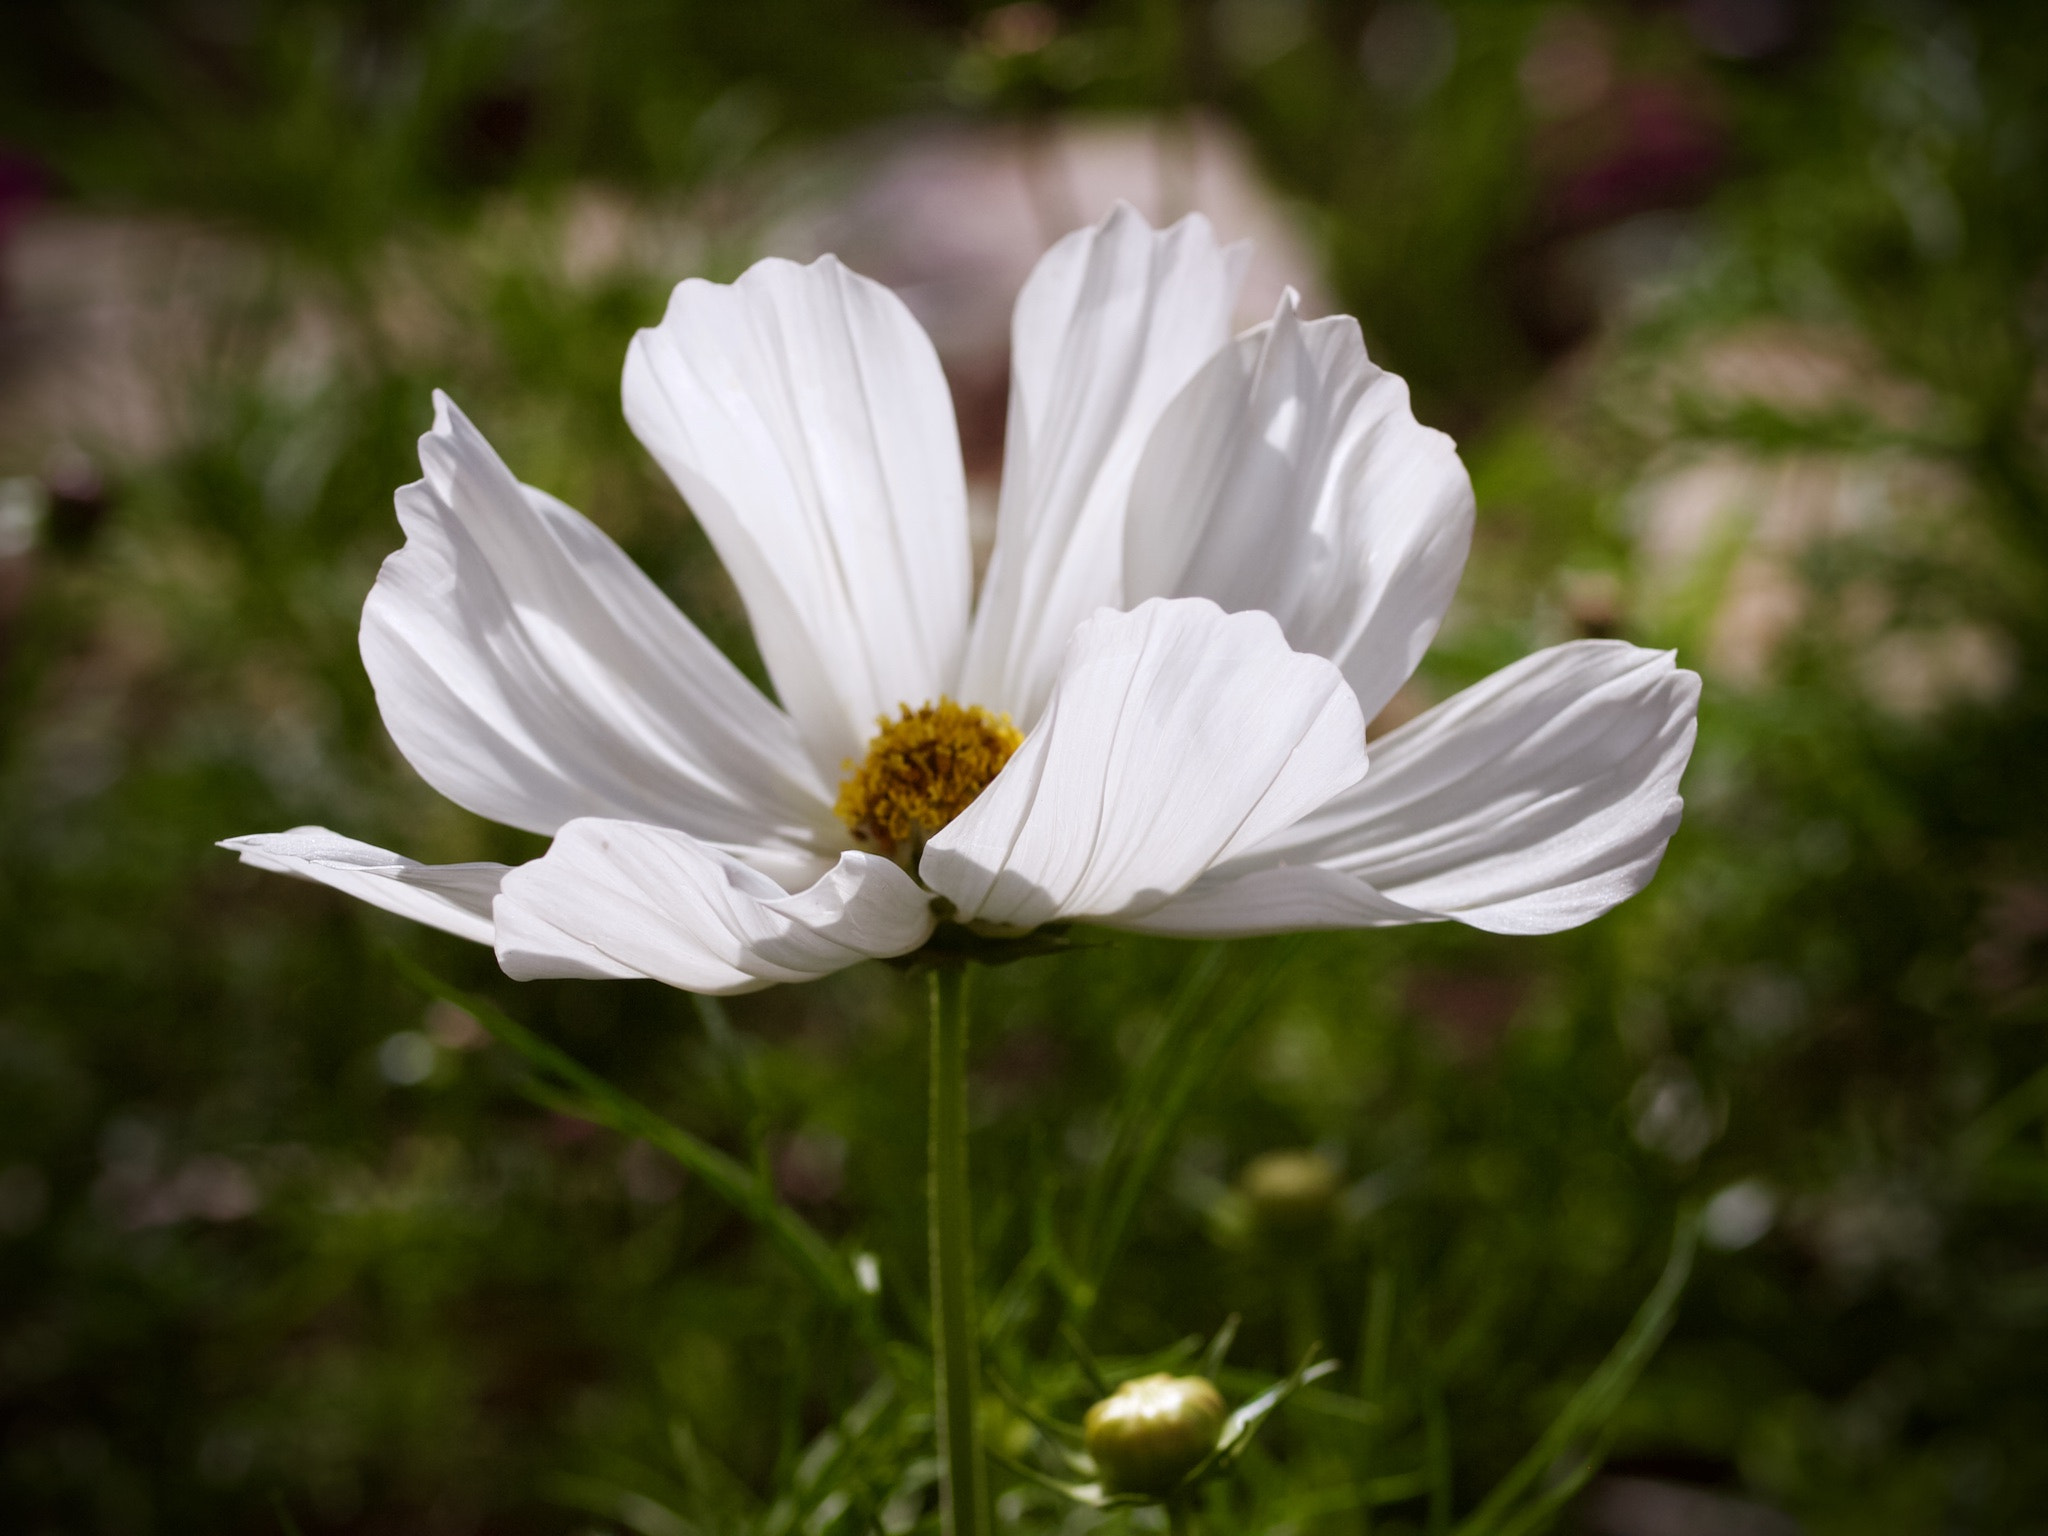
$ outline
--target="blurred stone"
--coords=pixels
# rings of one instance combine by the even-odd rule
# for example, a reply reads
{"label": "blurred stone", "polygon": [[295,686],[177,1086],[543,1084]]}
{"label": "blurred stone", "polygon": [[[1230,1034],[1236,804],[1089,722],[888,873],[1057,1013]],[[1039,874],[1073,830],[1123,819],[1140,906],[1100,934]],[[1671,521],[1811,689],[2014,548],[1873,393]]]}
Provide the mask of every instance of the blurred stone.
{"label": "blurred stone", "polygon": [[1877,637],[1865,650],[1860,671],[1867,695],[1893,716],[1909,720],[1926,719],[1955,702],[1991,703],[2007,695],[2017,678],[2018,666],[2011,643],[2002,634],[1986,626],[1960,621],[1931,629],[1895,630]]}
{"label": "blurred stone", "polygon": [[1798,1536],[1801,1528],[1795,1520],[1770,1507],[1724,1493],[1649,1478],[1608,1476],[1596,1480],[1579,1505],[1580,1528],[1590,1536]]}
{"label": "blurred stone", "polygon": [[1222,123],[1198,116],[1182,122],[1139,117],[1058,119],[1010,127],[949,127],[914,130],[885,148],[846,199],[790,219],[771,239],[772,246],[796,255],[836,251],[848,265],[896,288],[924,324],[950,366],[1007,364],[1010,313],[1017,293],[1040,255],[1061,236],[1101,218],[1121,198],[1159,225],[1200,210],[1224,239],[1256,242],[1236,321],[1244,327],[1269,318],[1284,288],[1296,287],[1311,313],[1328,307],[1310,247],[1283,204],[1264,184],[1241,137]]}
{"label": "blurred stone", "polygon": [[1241,137],[1220,122],[1195,115],[1181,121],[1150,118],[1049,118],[1008,125],[927,127],[886,142],[844,197],[795,213],[770,235],[766,248],[803,259],[832,250],[852,268],[895,289],[932,336],[951,383],[970,489],[978,569],[992,544],[995,484],[1000,467],[1008,388],[1010,316],[1016,296],[1039,257],[1061,236],[1102,218],[1121,198],[1159,226],[1199,210],[1226,242],[1250,238],[1255,246],[1234,324],[1241,329],[1269,319],[1284,289],[1294,287],[1312,316],[1329,309],[1320,273],[1289,210],[1262,180]]}
{"label": "blurred stone", "polygon": [[10,301],[0,320],[0,468],[28,468],[61,444],[89,443],[124,458],[147,458],[165,450],[179,437],[198,375],[207,367],[212,313],[222,300],[255,292],[263,265],[250,248],[194,224],[166,219],[89,214],[45,206],[22,216],[5,245],[1,280]]}
{"label": "blurred stone", "polygon": [[[1832,610],[1819,611],[1806,563],[1828,545],[1862,546],[1890,561],[1949,565],[1989,558],[1987,538],[1974,527],[1962,478],[1934,457],[1891,447],[1784,450],[1725,441],[1673,456],[1641,482],[1630,497],[1646,612],[1681,614],[1696,627],[1704,650],[1688,659],[1721,682],[1752,689],[1768,681],[1778,651],[1820,615],[1835,622],[1834,638],[1856,650],[1865,694],[1877,706],[1905,720],[1923,719],[1954,703],[1995,701],[2016,682],[2017,665],[2005,636],[1958,613],[1906,612],[1890,588],[1874,578],[1843,587]],[[1693,416],[1740,421],[1744,412],[1766,412],[1797,420],[1866,422],[1890,433],[1929,429],[1939,412],[1925,391],[1888,373],[1860,340],[1850,334],[1770,323],[1714,337],[1666,366],[1629,407],[1639,428],[1679,433]]]}

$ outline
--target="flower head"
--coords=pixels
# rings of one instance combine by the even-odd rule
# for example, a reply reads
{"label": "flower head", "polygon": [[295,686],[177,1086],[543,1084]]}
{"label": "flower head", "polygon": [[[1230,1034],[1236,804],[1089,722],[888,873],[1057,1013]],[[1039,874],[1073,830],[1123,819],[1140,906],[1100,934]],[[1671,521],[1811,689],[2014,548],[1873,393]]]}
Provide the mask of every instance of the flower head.
{"label": "flower head", "polygon": [[1204,1377],[1158,1373],[1125,1381],[1088,1410],[1084,1421],[1085,1447],[1100,1472],[1104,1493],[1163,1496],[1171,1492],[1216,1449],[1226,1418],[1226,1407],[1216,1387]]}
{"label": "flower head", "polygon": [[1500,932],[1552,932],[1593,918],[1647,883],[1677,822],[1698,686],[1667,654],[1590,641],[1538,652],[1375,742],[1369,776],[1364,728],[1418,664],[1454,591],[1471,535],[1471,486],[1449,440],[1414,421],[1402,382],[1371,364],[1352,320],[1303,320],[1290,293],[1266,325],[1228,333],[1245,257],[1195,216],[1159,232],[1122,207],[1049,250],[1019,297],[996,549],[978,595],[972,590],[964,478],[946,384],[930,342],[898,298],[836,262],[762,261],[730,286],[689,279],[628,352],[626,418],[685,496],[741,592],[777,701],[757,690],[594,525],[546,493],[523,485],[445,395],[420,450],[424,478],[397,493],[407,544],[387,560],[363,612],[362,653],[393,741],[431,784],[475,813],[553,837],[531,864],[426,866],[317,828],[229,840],[247,862],[322,882],[494,947],[512,976],[647,976],[701,992],[738,992],[920,949],[943,920],[1001,936],[1077,919],[1170,934],[1233,934],[1453,919]]}
{"label": "flower head", "polygon": [[1023,739],[1008,718],[943,698],[915,709],[902,704],[898,721],[878,718],[876,734],[858,764],[850,760],[835,802],[835,812],[861,844],[872,847],[913,869],[926,841],[950,823],[994,780]]}

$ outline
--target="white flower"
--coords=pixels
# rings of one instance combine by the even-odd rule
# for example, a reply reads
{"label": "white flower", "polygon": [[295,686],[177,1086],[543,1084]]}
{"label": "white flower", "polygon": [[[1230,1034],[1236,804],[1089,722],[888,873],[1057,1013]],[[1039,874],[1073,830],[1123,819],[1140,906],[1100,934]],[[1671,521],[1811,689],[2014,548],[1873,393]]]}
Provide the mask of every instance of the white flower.
{"label": "white flower", "polygon": [[1605,641],[1565,645],[1531,656],[1376,741],[1368,775],[1364,728],[1417,665],[1453,593],[1469,544],[1473,496],[1450,440],[1413,420],[1404,384],[1370,364],[1353,320],[1302,321],[1289,295],[1271,322],[1233,339],[1227,326],[1245,260],[1196,216],[1159,232],[1125,206],[1050,250],[1020,296],[996,549],[977,604],[972,597],[964,480],[948,392],[932,345],[897,297],[836,262],[762,261],[729,287],[690,279],[628,353],[623,392],[628,422],[681,488],[739,588],[781,705],[768,701],[590,521],[514,476],[445,396],[420,450],[424,477],[396,498],[408,543],[387,561],[363,612],[362,650],[390,735],[430,784],[477,814],[554,837],[547,854],[527,865],[424,866],[318,828],[230,840],[242,857],[494,946],[511,976],[647,976],[696,991],[733,993],[919,949],[945,918],[996,935],[1077,919],[1167,934],[1236,934],[1452,919],[1499,932],[1552,932],[1593,918],[1647,883],[1681,814],[1676,787],[1692,745],[1698,680],[1663,654]]}

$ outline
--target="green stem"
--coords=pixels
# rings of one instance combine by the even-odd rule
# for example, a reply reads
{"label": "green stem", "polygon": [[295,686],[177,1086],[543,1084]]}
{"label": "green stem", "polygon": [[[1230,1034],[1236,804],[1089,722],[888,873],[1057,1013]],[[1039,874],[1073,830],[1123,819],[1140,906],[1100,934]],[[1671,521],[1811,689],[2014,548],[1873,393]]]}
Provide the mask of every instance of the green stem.
{"label": "green stem", "polygon": [[1384,1261],[1374,1266],[1362,1332],[1359,1397],[1379,1411],[1377,1420],[1363,1427],[1356,1475],[1359,1486],[1368,1493],[1361,1505],[1360,1536],[1370,1536],[1374,1522],[1370,1491],[1376,1480],[1380,1441],[1389,1421],[1387,1384],[1396,1293],[1394,1272]]}
{"label": "green stem", "polygon": [[973,1288],[971,1207],[968,1182],[966,1098],[967,974],[963,966],[938,968],[931,974],[931,1090],[928,1199],[932,1292],[935,1404],[940,1471],[941,1527],[944,1536],[986,1536],[991,1530],[987,1480],[978,1432],[979,1364]]}

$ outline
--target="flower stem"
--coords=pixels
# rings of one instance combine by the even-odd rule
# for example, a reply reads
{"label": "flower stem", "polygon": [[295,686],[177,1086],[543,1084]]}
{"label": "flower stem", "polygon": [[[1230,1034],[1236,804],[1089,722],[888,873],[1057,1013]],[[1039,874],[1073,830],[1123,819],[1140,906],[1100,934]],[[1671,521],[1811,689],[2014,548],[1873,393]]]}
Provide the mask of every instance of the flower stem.
{"label": "flower stem", "polygon": [[936,968],[930,978],[931,1044],[931,1088],[928,1197],[935,1402],[940,1472],[940,1507],[942,1536],[988,1536],[990,1529],[987,1480],[978,1431],[979,1364],[972,1267],[972,1230],[968,1175],[966,1103],[967,973],[965,965]]}

